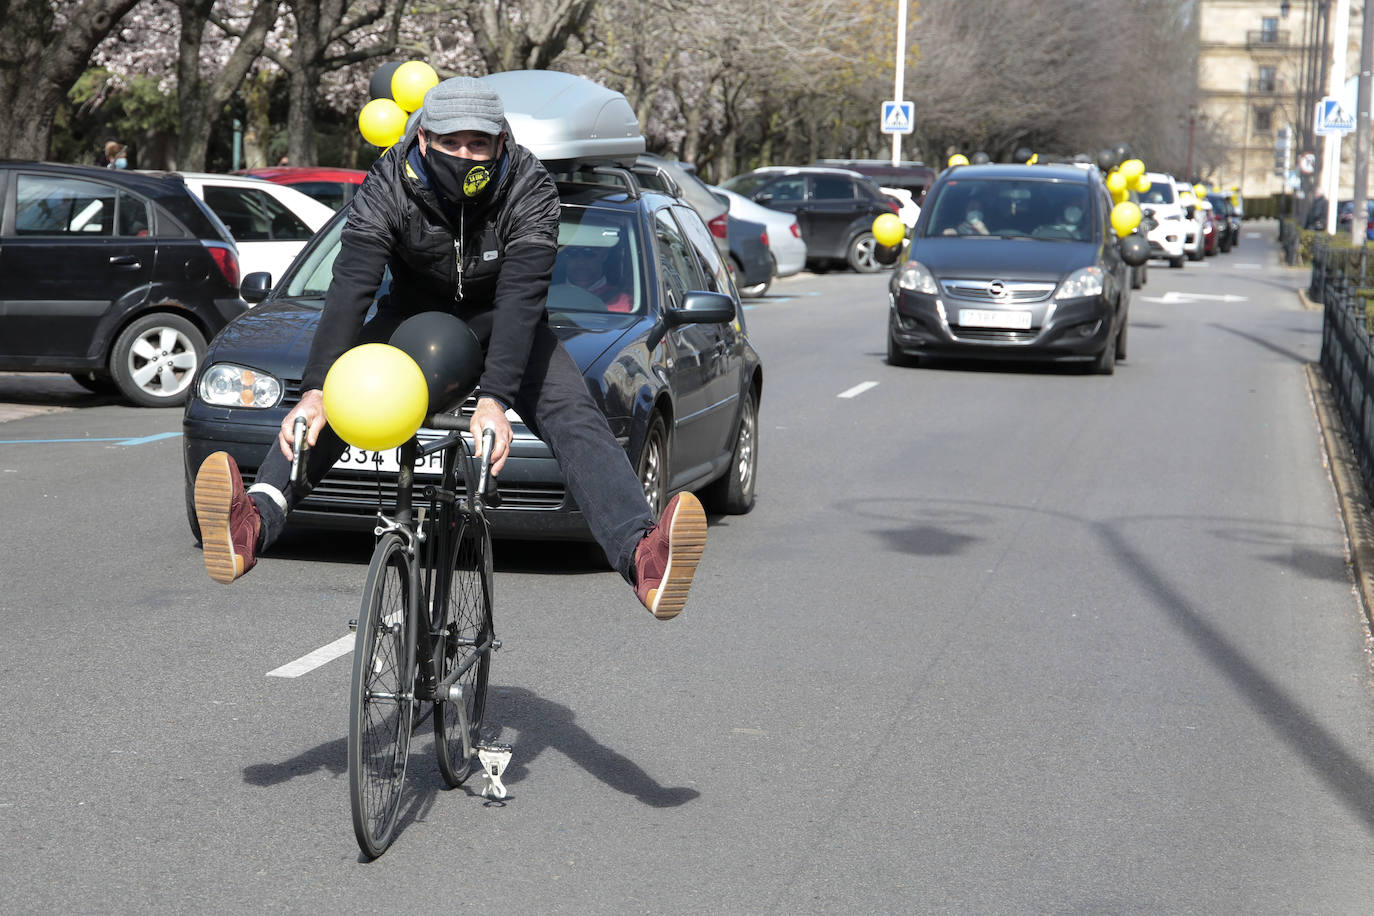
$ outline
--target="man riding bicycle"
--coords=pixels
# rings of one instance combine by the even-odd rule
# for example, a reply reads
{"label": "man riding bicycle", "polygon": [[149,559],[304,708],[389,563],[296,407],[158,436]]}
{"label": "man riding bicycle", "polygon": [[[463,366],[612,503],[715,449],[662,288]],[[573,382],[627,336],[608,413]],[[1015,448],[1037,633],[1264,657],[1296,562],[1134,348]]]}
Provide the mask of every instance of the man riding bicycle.
{"label": "man riding bicycle", "polygon": [[[513,435],[505,411],[510,407],[549,445],[595,540],[655,617],[668,620],[681,611],[705,542],[706,519],[699,501],[690,492],[674,496],[655,525],[637,475],[588,391],[578,367],[546,322],[545,303],[557,252],[560,204],[555,184],[538,157],[511,139],[499,96],[481,80],[455,76],[428,91],[416,125],[373,165],[351,204],[329,288],[303,376],[301,401],[287,414],[252,487],[245,491],[235,462],[225,451],[209,455],[198,472],[194,491],[207,571],[213,580],[228,583],[244,574],[281,534],[289,514],[338,460],[345,446],[328,425],[321,390],[326,373],[338,356],[359,343],[387,340],[403,319],[423,311],[449,311],[468,323],[483,345],[485,361],[470,430],[479,444],[484,426],[497,431],[491,458],[494,475],[503,468]],[[302,484],[289,483],[295,418],[308,420]],[[392,276],[390,294],[379,301],[375,318],[364,321],[388,267]],[[431,403],[431,412],[455,406]]]}

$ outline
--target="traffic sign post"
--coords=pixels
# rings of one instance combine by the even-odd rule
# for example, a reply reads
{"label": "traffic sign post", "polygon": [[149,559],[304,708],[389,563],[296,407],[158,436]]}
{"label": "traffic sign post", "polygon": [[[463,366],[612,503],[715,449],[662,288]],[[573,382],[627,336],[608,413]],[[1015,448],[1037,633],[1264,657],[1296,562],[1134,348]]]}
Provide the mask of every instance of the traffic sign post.
{"label": "traffic sign post", "polygon": [[[901,161],[901,142],[903,134],[912,132],[914,106],[907,102],[884,103],[880,125],[883,132],[892,134],[892,163],[894,167],[899,166]],[[904,65],[906,45],[907,0],[898,0],[896,31],[896,55],[894,71],[894,99],[902,101],[904,94]],[[888,130],[889,104],[894,105],[893,120],[900,114],[905,116],[906,130]]]}

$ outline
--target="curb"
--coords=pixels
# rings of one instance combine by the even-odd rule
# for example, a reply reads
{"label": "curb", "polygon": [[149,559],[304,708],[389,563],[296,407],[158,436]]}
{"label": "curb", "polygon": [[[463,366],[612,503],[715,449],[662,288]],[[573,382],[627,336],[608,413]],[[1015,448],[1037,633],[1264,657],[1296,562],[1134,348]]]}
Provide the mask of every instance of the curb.
{"label": "curb", "polygon": [[1374,520],[1371,516],[1368,497],[1358,464],[1344,430],[1343,423],[1329,385],[1318,363],[1307,363],[1306,368],[1308,390],[1320,429],[1323,447],[1323,458],[1334,486],[1338,507],[1343,520],[1355,590],[1360,599],[1367,624],[1374,630],[1374,617],[1370,614],[1374,603]]}

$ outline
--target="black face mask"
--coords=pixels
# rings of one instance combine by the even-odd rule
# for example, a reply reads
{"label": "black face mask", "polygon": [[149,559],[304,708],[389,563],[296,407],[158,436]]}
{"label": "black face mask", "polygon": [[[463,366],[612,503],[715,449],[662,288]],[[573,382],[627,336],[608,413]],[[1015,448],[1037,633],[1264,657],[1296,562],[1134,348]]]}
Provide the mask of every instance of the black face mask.
{"label": "black face mask", "polygon": [[491,187],[497,160],[475,160],[451,155],[430,149],[424,156],[426,167],[435,190],[453,203],[475,202],[481,199]]}

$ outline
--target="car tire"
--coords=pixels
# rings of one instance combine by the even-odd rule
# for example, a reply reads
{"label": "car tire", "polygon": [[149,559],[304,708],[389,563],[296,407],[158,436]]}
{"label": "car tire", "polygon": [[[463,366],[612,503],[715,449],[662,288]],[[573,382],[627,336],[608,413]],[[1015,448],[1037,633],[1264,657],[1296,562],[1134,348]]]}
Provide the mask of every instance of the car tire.
{"label": "car tire", "polygon": [[1113,375],[1115,368],[1117,345],[1116,339],[1109,339],[1103,350],[1097,357],[1092,365],[1092,370],[1095,374],[1106,375]]}
{"label": "car tire", "polygon": [[1199,245],[1196,252],[1188,252],[1187,255],[1188,259],[1192,261],[1202,261],[1205,256],[1205,249],[1204,245]]}
{"label": "car tire", "polygon": [[187,518],[194,542],[198,546],[202,544],[202,537],[198,521],[198,517],[194,503],[194,481],[188,481],[185,486],[185,498]]}
{"label": "car tire", "polygon": [[1184,257],[1180,256],[1178,257],[1169,259],[1169,264],[1172,269],[1180,269],[1184,267]]}
{"label": "car tire", "polygon": [[1115,362],[1121,362],[1126,361],[1127,355],[1128,316],[1123,316],[1122,324],[1116,337],[1115,350]]}
{"label": "car tire", "polygon": [[1140,289],[1143,285],[1143,281],[1142,277],[1143,271],[1143,267],[1132,267],[1130,270],[1130,287],[1133,289]]}
{"label": "car tire", "polygon": [[709,508],[717,512],[736,515],[748,513],[754,506],[756,489],[759,433],[758,416],[759,395],[752,388],[743,400],[741,414],[729,465],[725,473],[703,491],[704,500]]}
{"label": "car tire", "polygon": [[642,485],[649,510],[655,521],[660,517],[667,501],[668,495],[669,472],[668,459],[669,454],[667,428],[660,414],[654,413],[651,417],[645,434],[644,443],[636,467],[637,474]]}
{"label": "car tire", "polygon": [[891,366],[903,368],[915,367],[918,363],[918,358],[904,352],[897,343],[890,326],[887,338],[887,347],[886,362]]}
{"label": "car tire", "polygon": [[205,356],[206,342],[202,333],[188,319],[166,312],[146,314],[132,322],[117,338],[110,354],[110,373],[123,396],[136,405],[151,407],[178,406],[185,402],[193,379]]}
{"label": "car tire", "polygon": [[115,382],[108,374],[93,372],[72,372],[71,378],[91,393],[103,395],[111,395],[118,394],[120,389]]}
{"label": "car tire", "polygon": [[864,231],[851,240],[846,253],[846,260],[850,268],[857,273],[875,273],[881,271],[886,267],[876,259],[876,250],[877,244],[872,232]]}

